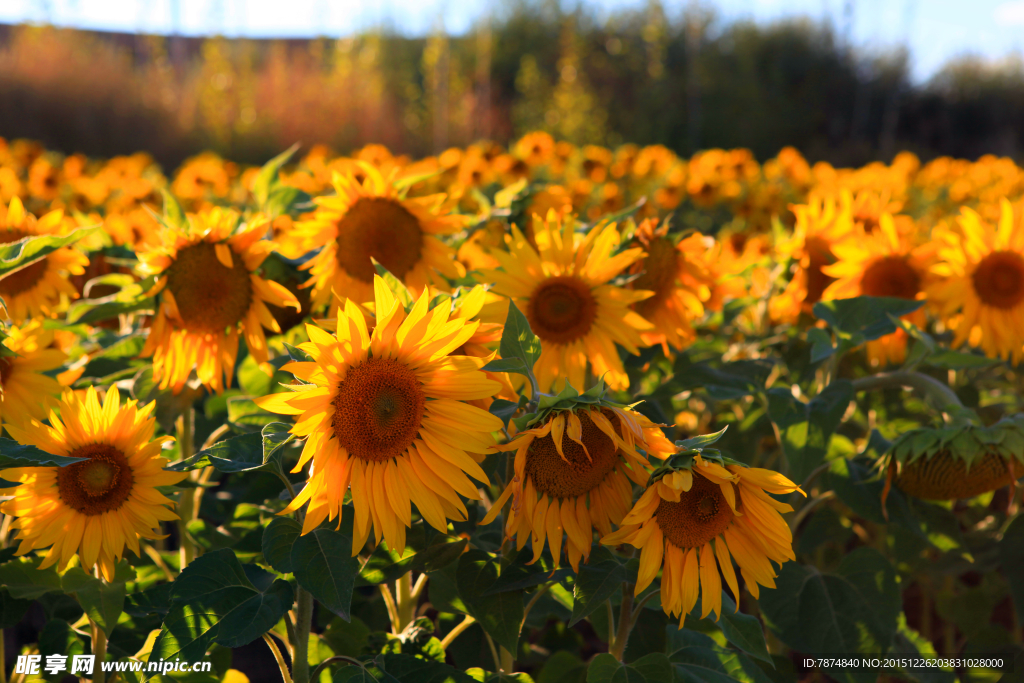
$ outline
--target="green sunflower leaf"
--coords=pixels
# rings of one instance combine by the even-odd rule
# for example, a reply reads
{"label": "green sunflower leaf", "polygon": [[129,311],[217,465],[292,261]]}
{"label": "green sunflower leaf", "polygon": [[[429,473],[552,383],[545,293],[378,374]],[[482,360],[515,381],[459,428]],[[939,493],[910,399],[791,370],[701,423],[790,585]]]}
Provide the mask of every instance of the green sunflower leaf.
{"label": "green sunflower leaf", "polygon": [[109,636],[116,625],[123,610],[126,594],[126,582],[134,579],[135,572],[126,561],[122,560],[117,567],[114,581],[110,583],[91,576],[79,567],[68,569],[62,577],[62,588],[66,593],[73,594],[85,612]]}
{"label": "green sunflower leaf", "polygon": [[774,388],[767,391],[769,416],[778,428],[782,439],[782,446],[789,465],[789,477],[798,483],[804,481],[808,475],[823,463],[832,436],[854,396],[853,384],[847,380],[836,380],[807,404],[801,401],[785,388]]}
{"label": "green sunflower leaf", "polygon": [[573,591],[574,598],[572,616],[568,624],[570,628],[600,607],[619,590],[629,577],[626,566],[606,552],[606,559],[599,559],[598,553],[594,552],[589,562],[581,564]]}
{"label": "green sunflower leaf", "polygon": [[524,609],[522,594],[517,592],[487,593],[498,578],[498,564],[487,552],[473,549],[465,553],[460,557],[455,573],[458,595],[464,604],[468,613],[474,617],[495,642],[513,653],[517,652],[520,628],[523,618]]}
{"label": "green sunflower leaf", "polygon": [[275,517],[264,531],[262,541],[262,550],[264,557],[271,567],[282,573],[293,573],[293,566],[291,560],[292,547],[301,534],[301,525],[296,521],[288,517]]}
{"label": "green sunflower leaf", "polygon": [[56,466],[61,467],[85,460],[87,458],[76,458],[49,454],[34,446],[20,444],[12,439],[0,438],[0,468],[35,467],[51,467]]}
{"label": "green sunflower leaf", "polygon": [[541,353],[540,341],[532,331],[527,319],[513,302],[510,302],[508,312],[499,347],[499,352],[502,359],[520,359],[531,373],[533,368]]}
{"label": "green sunflower leaf", "polygon": [[291,565],[297,582],[325,607],[345,620],[350,620],[352,595],[359,568],[358,558],[351,557],[352,540],[349,536],[329,529],[319,528],[295,539],[291,553]]}
{"label": "green sunflower leaf", "polygon": [[264,426],[260,433],[248,433],[221,441],[183,461],[170,465],[167,469],[173,471],[190,471],[211,465],[221,472],[232,473],[256,470],[271,470],[278,467],[276,460],[282,448],[296,438],[290,433],[291,425],[277,422],[273,422]]}
{"label": "green sunflower leaf", "polygon": [[171,586],[171,605],[149,658],[152,662],[162,659],[202,660],[213,642],[228,647],[240,647],[260,637],[278,623],[292,605],[294,598],[292,587],[288,582],[268,576],[269,581],[260,580],[260,584],[267,584],[264,590],[257,589],[231,549],[222,549],[202,555],[185,568]]}
{"label": "green sunflower leaf", "polygon": [[102,226],[79,228],[66,235],[57,235],[47,234],[27,237],[15,242],[0,244],[0,279],[16,271],[29,266],[61,248],[68,247],[83,239],[102,232]]}

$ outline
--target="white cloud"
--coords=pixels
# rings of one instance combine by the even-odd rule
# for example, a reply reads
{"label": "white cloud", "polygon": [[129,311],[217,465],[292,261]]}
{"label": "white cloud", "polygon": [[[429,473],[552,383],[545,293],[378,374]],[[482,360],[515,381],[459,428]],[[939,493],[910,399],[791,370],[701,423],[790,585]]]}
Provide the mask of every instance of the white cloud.
{"label": "white cloud", "polygon": [[1010,0],[997,6],[994,11],[994,17],[1001,27],[1024,25],[1024,0]]}

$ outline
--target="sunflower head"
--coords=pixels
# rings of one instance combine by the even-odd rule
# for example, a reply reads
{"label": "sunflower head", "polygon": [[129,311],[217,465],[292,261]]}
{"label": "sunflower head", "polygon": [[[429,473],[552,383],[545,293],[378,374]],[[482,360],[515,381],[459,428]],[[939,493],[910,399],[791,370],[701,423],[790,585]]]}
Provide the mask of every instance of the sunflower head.
{"label": "sunflower head", "polygon": [[375,277],[374,324],[371,332],[364,311],[348,298],[338,313],[334,335],[312,324],[306,326],[310,341],[299,346],[312,360],[283,366],[302,382],[291,391],[264,396],[256,402],[268,411],[298,416],[291,432],[307,440],[295,472],[311,462],[308,484],[287,508],[286,513],[308,503],[303,533],[309,532],[324,520],[339,517],[348,488],[355,509],[353,555],[361,551],[372,527],[378,542],[383,538],[398,553],[405,547],[406,528],[412,525],[412,503],[428,523],[445,533],[448,519],[465,520],[468,513],[458,494],[474,499],[479,495],[467,475],[486,483],[488,478],[470,453],[485,453],[494,443],[493,433],[501,429],[502,420],[468,402],[491,397],[502,387],[480,371],[485,359],[452,354],[472,338],[480,323],[453,316],[447,298],[433,306],[427,290],[407,306],[382,277]]}
{"label": "sunflower head", "polygon": [[41,420],[46,416],[50,402],[62,393],[59,381],[43,373],[57,369],[65,362],[67,355],[58,348],[54,348],[55,331],[45,329],[41,320],[33,320],[21,326],[10,326],[0,348],[0,420],[22,426],[33,419]]}
{"label": "sunflower head", "polygon": [[[36,317],[52,317],[66,306],[68,300],[77,298],[78,292],[69,280],[68,275],[82,275],[90,260],[83,254],[70,248],[60,248],[42,258],[0,278],[0,296],[5,301],[9,317],[17,323]],[[19,197],[14,197],[6,208],[0,203],[0,243],[6,244],[45,234],[63,234],[63,211],[59,209],[49,212],[38,219],[26,210]]]}
{"label": "sunflower head", "polygon": [[748,467],[706,447],[722,433],[678,442],[679,450],[653,472],[646,489],[614,533],[605,535],[601,542],[607,545],[631,544],[641,549],[636,595],[646,589],[661,570],[662,606],[667,615],[679,615],[681,624],[703,591],[702,618],[714,611],[720,617],[722,576],[738,601],[738,584],[732,560],[739,566],[747,588],[757,598],[759,585],[774,587],[775,571],[772,564],[794,559],[791,530],[779,514],[793,509],[767,494],[803,493],[795,483],[770,470]]}
{"label": "sunflower head", "polygon": [[511,512],[505,524],[506,537],[516,537],[520,550],[532,538],[534,562],[539,559],[546,541],[557,566],[560,560],[563,535],[567,537],[566,548],[570,564],[577,569],[580,559],[589,557],[594,527],[605,534],[628,511],[632,495],[632,483],[642,484],[647,481],[649,465],[648,456],[663,458],[674,449],[659,427],[640,414],[607,398],[602,383],[582,395],[569,386],[557,395],[541,397],[539,411],[516,419],[517,436],[496,450],[515,452],[513,477],[482,523],[493,521],[508,499],[512,498]]}
{"label": "sunflower head", "polygon": [[63,467],[31,467],[0,470],[0,477],[21,484],[2,493],[12,497],[0,504],[1,512],[17,517],[11,527],[19,530],[17,555],[52,546],[39,568],[57,564],[62,571],[77,552],[85,569],[98,564],[106,580],[113,580],[115,566],[126,547],[139,556],[139,538],[159,538],[159,522],[176,519],[171,502],[156,487],[176,484],[187,475],[162,469],[167,461],[160,455],[163,443],[171,437],[154,438],[155,420],[151,415],[155,402],[140,409],[133,399],[122,404],[116,387],[109,389],[101,404],[94,388],[78,393],[66,391],[47,425],[33,419],[17,427],[6,426],[17,442],[34,446],[50,454],[80,459]]}
{"label": "sunflower head", "polygon": [[612,283],[613,279],[645,255],[641,248],[619,250],[620,236],[614,224],[597,225],[584,235],[576,232],[574,220],[549,211],[546,220],[534,219],[535,248],[516,226],[512,227],[508,251],[492,250],[491,254],[500,265],[501,269],[481,271],[481,280],[495,283],[494,291],[513,300],[525,314],[532,330],[541,341],[542,353],[533,368],[541,390],[560,389],[566,384],[583,386],[589,364],[593,375],[603,378],[614,389],[628,388],[628,379],[616,348],[616,343],[635,355],[643,342],[640,333],[654,327],[629,306],[652,296],[649,290],[630,290]]}
{"label": "sunflower head", "polygon": [[311,274],[304,286],[311,287],[314,306],[329,302],[333,292],[361,303],[373,299],[374,259],[381,264],[418,295],[429,284],[446,286],[445,278],[455,279],[465,274],[463,268],[454,258],[453,251],[438,238],[459,231],[467,224],[465,217],[453,213],[443,194],[412,198],[406,196],[407,186],[397,179],[397,166],[386,177],[374,165],[358,160],[348,172],[334,174],[335,196],[315,198],[318,209],[305,220],[296,222],[293,234],[283,237],[282,252],[287,256],[297,256],[316,249],[321,250],[303,266]]}
{"label": "sunflower head", "polygon": [[927,500],[949,500],[970,498],[1012,484],[1024,471],[1024,415],[1014,415],[987,427],[971,424],[954,425],[940,428],[919,428],[903,433],[893,444],[888,456],[887,485],[892,482],[904,493]]}
{"label": "sunflower head", "polygon": [[959,231],[950,230],[939,235],[940,246],[937,250],[937,263],[930,269],[935,279],[927,288],[928,298],[955,331],[954,346],[967,342],[981,347],[989,357],[999,357],[1019,363],[1024,356],[1024,206],[1015,211],[1008,199],[1000,201],[998,221],[990,221],[974,210],[964,207],[959,220]]}
{"label": "sunflower head", "polygon": [[154,375],[160,382],[161,389],[171,387],[176,394],[182,389],[194,368],[200,381],[211,390],[219,392],[232,378],[239,339],[243,335],[250,352],[259,363],[268,359],[264,327],[276,332],[282,331],[267,306],[301,308],[297,298],[283,286],[260,276],[257,271],[272,249],[272,243],[266,239],[267,220],[259,214],[244,222],[238,211],[216,208],[189,215],[184,225],[167,224],[162,234],[162,246],[139,253],[143,271],[156,279],[148,294],[158,296],[159,306],[142,355],[154,357]]}

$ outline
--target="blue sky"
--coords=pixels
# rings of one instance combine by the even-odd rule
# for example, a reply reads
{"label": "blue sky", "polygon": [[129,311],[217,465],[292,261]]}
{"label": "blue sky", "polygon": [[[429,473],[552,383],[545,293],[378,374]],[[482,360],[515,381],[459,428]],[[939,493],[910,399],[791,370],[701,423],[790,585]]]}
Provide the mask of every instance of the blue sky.
{"label": "blue sky", "polygon": [[[183,33],[193,35],[220,33],[231,36],[275,37],[321,35],[342,36],[367,27],[385,25],[409,34],[424,34],[442,21],[449,32],[463,32],[484,16],[502,10],[499,0],[207,0],[0,0],[0,22],[50,21],[58,25],[121,31],[170,32],[177,23]],[[882,50],[903,44],[910,46],[912,71],[917,81],[927,80],[949,58],[970,52],[993,60],[1024,51],[1024,0],[702,0],[701,5],[714,8],[722,19],[749,18],[767,22],[789,16],[829,17],[841,34],[847,22],[846,6],[852,7],[851,35],[855,44],[866,50]],[[586,0],[603,15],[622,8],[643,7],[645,0]],[[662,0],[669,14],[680,14],[691,0]]]}

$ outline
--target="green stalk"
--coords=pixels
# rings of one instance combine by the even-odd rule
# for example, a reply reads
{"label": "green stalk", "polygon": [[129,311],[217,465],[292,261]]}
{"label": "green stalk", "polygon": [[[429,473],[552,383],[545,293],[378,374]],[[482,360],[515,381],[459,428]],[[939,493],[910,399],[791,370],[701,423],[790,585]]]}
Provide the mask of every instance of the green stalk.
{"label": "green stalk", "polygon": [[402,632],[412,621],[415,613],[416,601],[412,593],[412,587],[411,572],[408,572],[399,578],[396,583],[397,603],[397,611],[398,621],[396,634]]}
{"label": "green stalk", "polygon": [[296,604],[295,613],[296,617],[294,651],[294,657],[292,663],[292,683],[309,683],[308,643],[311,626],[313,607],[313,596],[299,585],[296,589]]}
{"label": "green stalk", "polygon": [[633,592],[636,585],[624,583],[622,585],[623,596],[619,613],[618,628],[614,638],[614,642],[609,644],[609,654],[611,654],[619,661],[623,661],[623,657],[627,642],[634,623],[632,618]]}
{"label": "green stalk", "polygon": [[859,392],[878,388],[907,387],[915,389],[934,401],[940,410],[947,412],[954,412],[964,409],[962,402],[951,388],[939,381],[922,373],[911,371],[895,371],[888,373],[882,373],[854,380],[852,383],[855,391]]}
{"label": "green stalk", "polygon": [[[177,523],[179,539],[180,569],[183,570],[195,558],[196,550],[187,529],[188,522],[194,518],[196,497],[192,491],[181,491],[177,511],[179,518]],[[193,438],[193,429],[194,411],[190,405],[178,419],[177,424],[177,440],[181,459],[185,460],[191,457],[194,449]],[[199,480],[199,471],[193,471],[189,473],[189,480],[197,484]]]}
{"label": "green stalk", "polygon": [[91,619],[88,619],[91,627],[92,647],[92,652],[95,657],[95,661],[92,678],[92,683],[104,683],[105,679],[105,672],[102,665],[106,657],[107,640],[106,635],[100,627]]}

